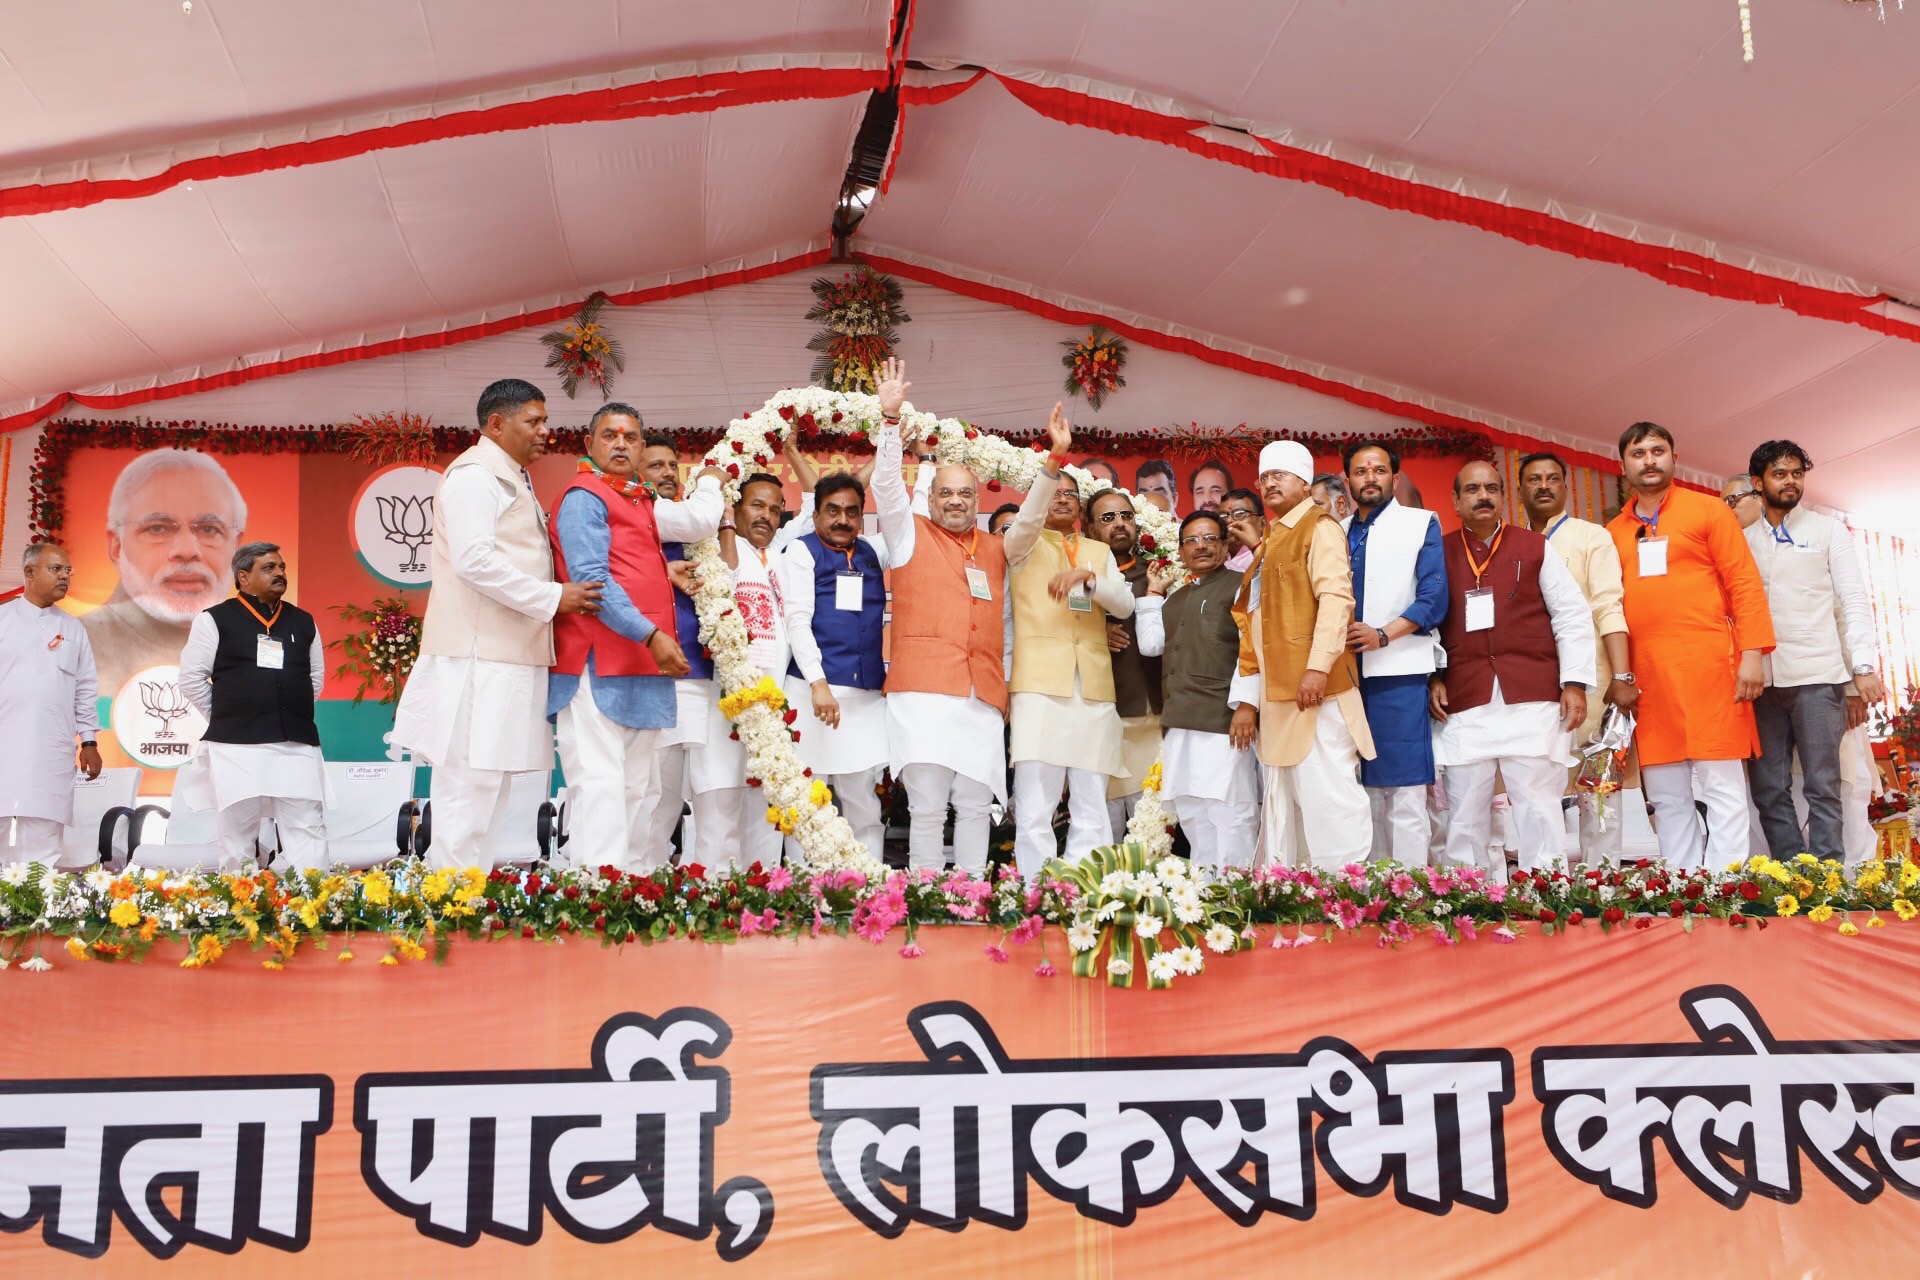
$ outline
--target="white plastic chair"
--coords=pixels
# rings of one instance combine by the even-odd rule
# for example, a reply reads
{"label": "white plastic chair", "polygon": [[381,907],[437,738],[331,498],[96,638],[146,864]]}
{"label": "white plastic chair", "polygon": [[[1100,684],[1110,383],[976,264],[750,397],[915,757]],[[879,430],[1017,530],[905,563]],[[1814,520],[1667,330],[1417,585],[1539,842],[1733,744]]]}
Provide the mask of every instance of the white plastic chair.
{"label": "white plastic chair", "polygon": [[129,834],[121,825],[123,819],[130,819],[134,811],[142,770],[136,767],[103,769],[98,778],[90,780],[76,775],[73,785],[73,822],[63,830],[58,865],[65,868],[87,867],[103,861],[124,861]]}
{"label": "white plastic chair", "polygon": [[356,870],[365,869],[412,850],[413,796],[416,767],[413,763],[379,762],[326,762],[325,767],[332,800],[325,813],[329,865],[343,863]]}
{"label": "white plastic chair", "polygon": [[[237,870],[237,867],[223,867],[219,847],[216,811],[198,810],[176,805],[170,810],[157,805],[145,805],[135,812],[129,836],[129,861],[143,867],[185,871],[203,869]],[[145,838],[151,824],[156,840],[148,842]]]}

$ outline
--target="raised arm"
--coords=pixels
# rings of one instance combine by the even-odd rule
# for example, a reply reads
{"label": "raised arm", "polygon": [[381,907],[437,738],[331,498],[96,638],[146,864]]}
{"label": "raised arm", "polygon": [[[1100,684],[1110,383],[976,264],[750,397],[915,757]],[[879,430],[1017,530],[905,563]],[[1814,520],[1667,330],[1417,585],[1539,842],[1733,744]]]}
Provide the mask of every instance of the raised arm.
{"label": "raised arm", "polygon": [[1003,546],[1010,569],[1026,562],[1039,540],[1047,509],[1059,485],[1061,467],[1071,447],[1071,430],[1061,404],[1056,403],[1050,414],[1047,428],[1051,450],[1011,525],[1004,531]]}
{"label": "raised arm", "polygon": [[[905,363],[889,357],[883,364],[878,388],[882,419],[875,441],[875,454],[871,486],[879,528],[887,548],[889,566],[905,565],[913,553],[915,528],[913,517],[916,511],[904,483],[902,442],[898,418],[905,403],[904,396],[911,384],[905,380]],[[922,462],[916,479],[915,494],[931,483],[930,466]],[[927,514],[923,497],[918,508],[920,514]]]}
{"label": "raised arm", "polygon": [[724,512],[725,502],[719,478],[723,473],[707,468],[697,475],[685,498],[677,501],[665,500],[655,502],[654,513],[660,539],[664,542],[695,542],[716,534]]}

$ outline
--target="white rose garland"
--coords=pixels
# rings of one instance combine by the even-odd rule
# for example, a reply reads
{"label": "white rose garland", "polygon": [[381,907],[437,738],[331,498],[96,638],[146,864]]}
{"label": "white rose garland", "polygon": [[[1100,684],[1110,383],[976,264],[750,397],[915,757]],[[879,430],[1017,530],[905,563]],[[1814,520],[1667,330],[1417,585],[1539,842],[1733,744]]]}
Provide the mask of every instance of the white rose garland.
{"label": "white rose garland", "polygon": [[[873,877],[883,873],[832,802],[829,789],[812,776],[795,751],[777,673],[761,673],[751,660],[745,627],[734,604],[730,574],[720,556],[717,539],[709,538],[686,547],[696,582],[695,602],[702,642],[710,652],[726,710],[746,751],[748,779],[757,779],[766,798],[769,820],[795,835],[811,868],[859,870]],[[729,505],[738,501],[740,480],[771,465],[789,435],[799,427],[874,438],[882,415],[877,395],[805,387],[781,391],[755,412],[731,422],[704,461],[728,474],[722,490]],[[957,420],[920,412],[903,404],[899,429],[905,445],[931,450],[938,463],[965,465],[978,477],[1028,492],[1039,474],[1045,454],[1019,446]],[[1142,557],[1164,564],[1176,587],[1186,576],[1174,556],[1179,526],[1171,515],[1131,494]],[[1158,764],[1127,831],[1127,839],[1148,844],[1157,859],[1171,849],[1171,838],[1157,794]],[[1070,464],[1064,468],[1086,500],[1113,486]]]}

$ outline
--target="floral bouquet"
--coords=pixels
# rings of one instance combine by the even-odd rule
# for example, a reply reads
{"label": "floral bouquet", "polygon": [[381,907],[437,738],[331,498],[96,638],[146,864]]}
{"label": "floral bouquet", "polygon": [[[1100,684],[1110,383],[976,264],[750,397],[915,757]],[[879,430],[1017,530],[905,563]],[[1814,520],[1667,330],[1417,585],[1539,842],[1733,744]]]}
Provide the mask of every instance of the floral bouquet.
{"label": "floral bouquet", "polygon": [[1205,896],[1210,887],[1190,877],[1188,863],[1169,856],[1154,862],[1146,844],[1127,843],[1095,849],[1077,862],[1049,861],[1042,876],[1072,887],[1073,916],[1067,933],[1074,976],[1095,977],[1103,951],[1108,985],[1131,988],[1136,967],[1136,950],[1143,959],[1150,989],[1168,988],[1177,977],[1199,974],[1206,966],[1202,946],[1222,955],[1254,945],[1232,905],[1220,900],[1210,908]]}
{"label": "floral bouquet", "polygon": [[545,367],[560,370],[562,389],[569,398],[573,398],[581,381],[589,381],[599,389],[604,399],[611,397],[613,371],[624,371],[624,354],[619,342],[606,332],[598,319],[608,300],[604,294],[594,293],[564,328],[543,335],[540,341],[550,349]]}
{"label": "floral bouquet", "polygon": [[896,326],[911,320],[902,307],[904,292],[898,282],[863,265],[836,281],[825,277],[813,281],[812,290],[817,300],[804,318],[825,321],[825,327],[808,342],[808,349],[819,352],[811,373],[813,383],[833,391],[877,392],[877,369],[892,354],[898,339]]}
{"label": "floral bouquet", "polygon": [[1623,786],[1635,723],[1635,716],[1615,705],[1609,705],[1604,713],[1598,733],[1584,748],[1575,781],[1576,788],[1595,795],[1597,815],[1603,830],[1606,822],[1605,798]]}
{"label": "floral bouquet", "polygon": [[1121,372],[1129,353],[1125,341],[1103,326],[1095,324],[1084,337],[1061,343],[1067,350],[1061,361],[1068,371],[1064,389],[1068,395],[1083,394],[1094,410],[1100,409],[1105,398],[1126,385]]}
{"label": "floral bouquet", "polygon": [[327,644],[340,650],[345,660],[336,670],[335,676],[357,678],[359,683],[352,701],[358,706],[369,692],[378,688],[382,704],[395,704],[419,656],[422,619],[409,610],[405,601],[394,598],[377,599],[370,609],[347,604],[334,607],[346,620],[362,626]]}

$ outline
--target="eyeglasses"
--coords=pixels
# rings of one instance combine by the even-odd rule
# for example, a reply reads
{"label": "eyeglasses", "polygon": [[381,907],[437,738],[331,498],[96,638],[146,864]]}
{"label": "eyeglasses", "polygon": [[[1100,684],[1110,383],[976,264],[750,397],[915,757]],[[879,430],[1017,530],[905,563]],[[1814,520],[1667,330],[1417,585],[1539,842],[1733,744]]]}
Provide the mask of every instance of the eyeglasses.
{"label": "eyeglasses", "polygon": [[1723,496],[1723,500],[1729,508],[1737,509],[1739,503],[1751,497],[1760,496],[1758,490],[1750,489]]}
{"label": "eyeglasses", "polygon": [[1123,518],[1131,520],[1134,516],[1131,511],[1112,510],[1101,513],[1097,518],[1099,523],[1104,525],[1113,523],[1117,520]]}
{"label": "eyeglasses", "polygon": [[1213,533],[1200,535],[1195,535],[1184,537],[1179,541],[1183,547],[1199,547],[1219,543],[1223,540],[1220,535]]}
{"label": "eyeglasses", "polygon": [[[180,522],[170,517],[153,517],[131,522],[121,527],[131,530],[135,539],[148,546],[160,546],[173,541],[183,528]],[[216,546],[231,537],[233,532],[230,526],[217,518],[203,517],[192,521],[188,525],[197,541],[203,546]]]}

